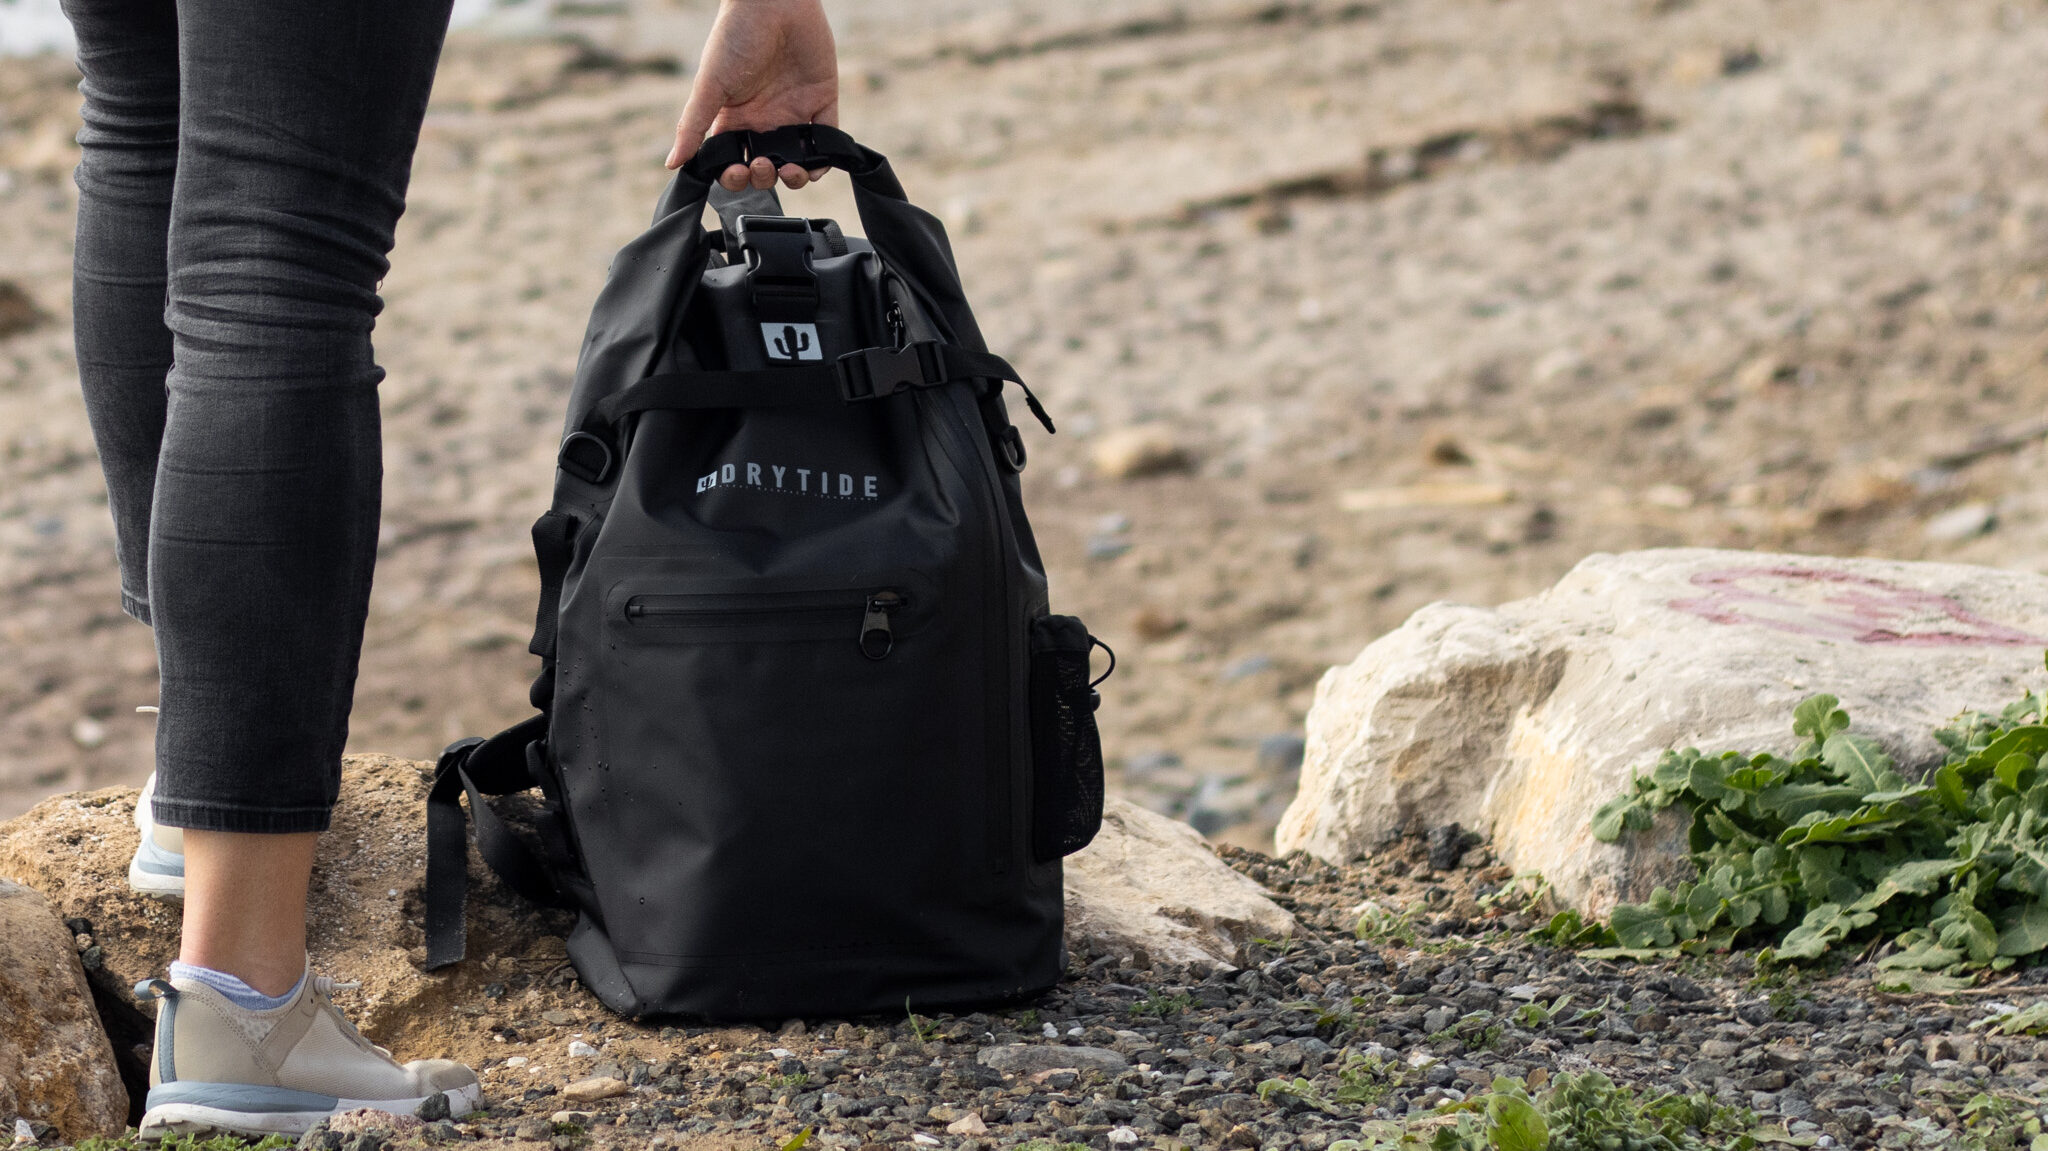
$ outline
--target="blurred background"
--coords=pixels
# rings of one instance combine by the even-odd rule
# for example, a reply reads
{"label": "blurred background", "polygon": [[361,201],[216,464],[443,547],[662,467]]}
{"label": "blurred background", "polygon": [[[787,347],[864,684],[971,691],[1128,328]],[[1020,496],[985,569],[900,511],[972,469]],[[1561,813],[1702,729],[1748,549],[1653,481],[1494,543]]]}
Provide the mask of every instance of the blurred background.
{"label": "blurred background", "polygon": [[[1114,787],[1230,842],[1270,848],[1272,822],[1292,793],[1303,722],[1320,674],[1434,599],[1491,604],[1540,591],[1587,553],[1682,544],[2048,567],[2048,2],[2041,0],[1017,0],[826,0],[841,38],[845,126],[892,159],[913,197],[946,220],[989,343],[1020,366],[1062,429],[1048,439],[1028,421],[1027,498],[1051,567],[1055,608],[1083,615],[1123,658],[1101,713]],[[385,525],[350,746],[420,758],[524,716],[536,576],[526,529],[546,503],[558,426],[586,313],[615,249],[645,225],[712,0],[463,0],[424,133],[376,339],[386,368]],[[56,791],[140,781],[149,769],[155,661],[148,631],[118,614],[110,523],[72,364],[67,300],[78,96],[55,0],[0,0],[0,222],[0,819]],[[793,211],[852,219],[843,177],[784,199]]]}

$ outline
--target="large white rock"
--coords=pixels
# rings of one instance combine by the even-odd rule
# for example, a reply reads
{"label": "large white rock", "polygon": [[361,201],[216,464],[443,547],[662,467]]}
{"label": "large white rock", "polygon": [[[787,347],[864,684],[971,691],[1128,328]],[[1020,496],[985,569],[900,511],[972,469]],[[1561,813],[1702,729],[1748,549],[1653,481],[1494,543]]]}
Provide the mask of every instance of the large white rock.
{"label": "large white rock", "polygon": [[1590,555],[1550,591],[1494,609],[1432,604],[1321,680],[1307,724],[1307,748],[1300,789],[1277,830],[1278,847],[1341,862],[1367,854],[1406,825],[1457,822],[1491,834],[1503,863],[1544,874],[1566,902],[1599,914],[1687,871],[1675,820],[1663,820],[1660,832],[1603,845],[1590,835],[1590,816],[1668,747],[1790,751],[1792,707],[1806,695],[1838,695],[1858,731],[1878,739],[1909,773],[1940,762],[1931,730],[1964,709],[1995,710],[2044,682],[2042,652],[2048,645],[2048,577],[1979,567],[1693,549]]}
{"label": "large white rock", "polygon": [[1128,956],[1141,950],[1154,962],[1193,963],[1206,967],[1231,966],[1241,945],[1254,938],[1286,938],[1298,928],[1293,916],[1271,900],[1263,887],[1221,862],[1194,828],[1113,796],[1106,801],[1102,829],[1091,845],[1065,860],[1066,929],[1069,947]]}

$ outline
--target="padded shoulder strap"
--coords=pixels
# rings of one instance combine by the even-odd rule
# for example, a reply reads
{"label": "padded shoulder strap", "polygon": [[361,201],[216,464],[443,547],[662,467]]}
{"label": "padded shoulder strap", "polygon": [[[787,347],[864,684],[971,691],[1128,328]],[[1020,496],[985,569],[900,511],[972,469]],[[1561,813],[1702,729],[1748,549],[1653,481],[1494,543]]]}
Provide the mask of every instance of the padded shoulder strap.
{"label": "padded shoulder strap", "polygon": [[546,737],[547,715],[536,715],[488,739],[469,738],[451,745],[441,754],[428,798],[428,847],[426,897],[427,966],[429,970],[459,962],[466,952],[467,838],[461,798],[466,792],[476,824],[478,848],[488,866],[524,897],[545,905],[561,906],[569,903],[547,864],[516,838],[483,796],[510,794],[537,786],[527,767],[527,745]]}

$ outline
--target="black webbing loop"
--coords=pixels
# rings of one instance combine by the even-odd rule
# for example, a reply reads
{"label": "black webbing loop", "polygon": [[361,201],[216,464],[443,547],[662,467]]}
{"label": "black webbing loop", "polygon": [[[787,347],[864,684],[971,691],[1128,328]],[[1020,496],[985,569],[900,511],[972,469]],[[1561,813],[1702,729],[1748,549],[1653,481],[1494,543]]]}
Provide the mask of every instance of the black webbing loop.
{"label": "black webbing loop", "polygon": [[536,785],[528,769],[527,745],[546,737],[547,717],[539,714],[487,739],[470,738],[452,744],[441,754],[428,798],[426,912],[427,966],[430,970],[461,961],[466,950],[467,840],[461,796],[467,794],[477,830],[477,844],[484,861],[521,895],[543,905],[558,906],[568,903],[547,864],[534,856],[496,814],[484,797],[526,790]]}
{"label": "black webbing loop", "polygon": [[546,660],[553,658],[556,644],[560,593],[573,555],[574,543],[581,521],[568,513],[551,510],[536,520],[531,530],[541,583],[534,633],[528,651]]}
{"label": "black webbing loop", "polygon": [[768,131],[738,130],[709,137],[684,167],[686,174],[703,183],[712,184],[729,165],[750,163],[755,157],[768,157],[777,168],[791,163],[811,171],[833,167],[857,174],[873,168],[876,158],[845,132],[824,124],[788,125]]}

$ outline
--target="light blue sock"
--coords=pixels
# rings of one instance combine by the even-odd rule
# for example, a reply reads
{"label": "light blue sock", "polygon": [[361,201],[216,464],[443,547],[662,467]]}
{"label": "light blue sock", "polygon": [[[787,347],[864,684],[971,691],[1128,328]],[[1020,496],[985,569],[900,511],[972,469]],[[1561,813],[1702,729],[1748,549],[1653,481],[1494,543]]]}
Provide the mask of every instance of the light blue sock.
{"label": "light blue sock", "polygon": [[170,965],[169,977],[174,980],[189,980],[203,983],[220,993],[236,1006],[249,1010],[271,1010],[284,1007],[296,997],[303,986],[305,977],[290,991],[281,996],[273,997],[264,995],[236,976],[205,967],[174,962]]}

